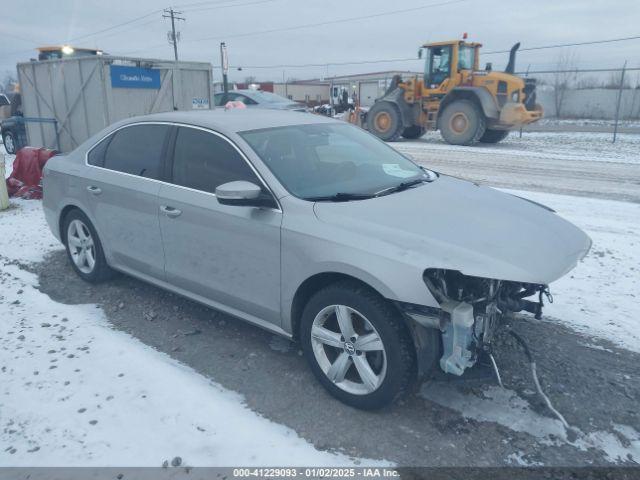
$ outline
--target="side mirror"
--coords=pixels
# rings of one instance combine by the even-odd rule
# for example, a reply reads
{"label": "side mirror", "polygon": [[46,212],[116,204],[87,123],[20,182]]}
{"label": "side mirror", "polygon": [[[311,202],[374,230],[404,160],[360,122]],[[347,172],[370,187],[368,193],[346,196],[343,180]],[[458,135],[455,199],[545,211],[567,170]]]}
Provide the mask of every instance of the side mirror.
{"label": "side mirror", "polygon": [[233,181],[218,186],[215,191],[215,194],[218,202],[223,205],[237,206],[269,207],[273,206],[273,201],[269,195],[268,199],[263,196],[261,188],[253,183],[246,181]]}
{"label": "side mirror", "polygon": [[423,50],[421,47],[418,51],[418,59],[421,59],[423,54]]}
{"label": "side mirror", "polygon": [[485,68],[486,71],[492,71],[492,64],[491,62],[487,62]]}

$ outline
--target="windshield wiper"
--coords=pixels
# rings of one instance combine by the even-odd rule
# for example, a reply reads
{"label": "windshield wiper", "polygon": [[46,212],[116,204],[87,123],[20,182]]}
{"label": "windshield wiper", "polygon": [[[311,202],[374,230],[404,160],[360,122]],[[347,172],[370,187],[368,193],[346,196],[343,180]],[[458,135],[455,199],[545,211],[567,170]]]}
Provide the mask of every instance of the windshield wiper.
{"label": "windshield wiper", "polygon": [[414,186],[431,181],[425,177],[421,177],[415,179],[403,182],[395,186],[384,189],[380,191],[375,194],[376,197],[385,195],[405,190]]}
{"label": "windshield wiper", "polygon": [[320,201],[343,202],[355,200],[361,200],[373,198],[377,195],[375,194],[349,193],[344,193],[341,192],[331,195],[311,197],[305,197],[305,200],[312,201]]}

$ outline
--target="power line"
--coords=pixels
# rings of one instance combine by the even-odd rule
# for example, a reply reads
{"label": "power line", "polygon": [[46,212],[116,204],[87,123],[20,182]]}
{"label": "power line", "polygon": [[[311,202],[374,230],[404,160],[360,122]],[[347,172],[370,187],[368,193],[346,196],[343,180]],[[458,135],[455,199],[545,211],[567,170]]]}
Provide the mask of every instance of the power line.
{"label": "power line", "polygon": [[[619,38],[603,40],[581,42],[561,44],[550,45],[533,47],[525,48],[520,49],[520,51],[527,51],[548,49],[566,47],[589,45],[598,44],[610,43],[623,41],[640,39],[640,35],[635,36]],[[484,52],[485,55],[490,54],[507,53],[511,50],[502,50],[500,51],[496,51]]]}
{"label": "power line", "polygon": [[[231,38],[235,38],[289,31],[350,22],[393,15],[413,12],[434,7],[443,6],[472,1],[473,0],[449,0],[415,7],[387,11],[373,14],[323,21],[314,23],[302,24],[286,27],[264,30],[246,32],[235,34],[230,34],[223,36],[219,36],[203,37],[190,40],[188,42],[199,42],[209,40],[225,40]],[[134,53],[151,49],[159,48],[165,45],[155,45],[126,53]]]}
{"label": "power line", "polygon": [[234,38],[265,34],[302,29],[308,28],[349,22],[400,14],[412,12],[429,8],[454,4],[471,1],[472,0],[449,0],[444,2],[433,3],[416,7],[388,11],[379,13],[347,18],[331,20],[320,22],[273,29],[227,35],[223,37],[218,36],[212,37],[205,37],[196,40],[198,41]]}
{"label": "power line", "polygon": [[[229,6],[235,6],[233,5],[224,5],[224,4],[241,2],[244,0],[217,0],[219,1],[205,0],[207,1],[202,1],[190,3],[181,4],[173,5],[174,8],[179,8],[183,9],[192,7],[196,6],[209,5],[214,5],[214,6],[218,5],[226,7]],[[268,0],[271,1],[280,1],[278,0]]]}
{"label": "power line", "polygon": [[[162,13],[164,9],[157,9],[140,16],[135,17],[129,20],[95,31],[67,39],[71,42],[91,37],[100,36],[104,33],[129,25],[133,26],[116,33],[120,33],[135,28],[147,25],[154,22],[146,22],[140,25],[134,25],[133,24],[157,14]],[[213,8],[228,8],[274,2],[280,0],[258,0],[241,3],[244,0],[224,0],[220,1],[203,1],[176,5],[177,8],[206,5],[215,5],[212,7],[197,9],[187,10],[188,12],[212,9]],[[2,55],[1,59],[8,58],[11,56],[26,53],[31,53],[33,49],[15,51]],[[0,34],[13,37],[21,40],[25,42],[34,42],[31,40],[2,32]],[[111,32],[108,36],[115,34]],[[160,46],[165,46],[165,43]]]}
{"label": "power line", "polygon": [[[233,68],[244,68],[267,69],[290,68],[320,67],[331,66],[338,66],[357,65],[383,63],[388,63],[412,61],[419,61],[415,56],[410,58],[381,59],[358,61],[328,62],[316,63],[294,64],[258,65],[241,65],[231,67]],[[530,47],[526,48],[521,48],[520,51],[528,51],[568,47],[575,46],[601,44],[640,39],[640,35],[634,36],[611,39],[598,40],[583,42],[579,42]],[[498,50],[481,53],[484,55],[507,53],[511,50]]]}
{"label": "power line", "polygon": [[233,8],[237,7],[255,5],[275,2],[280,0],[256,0],[248,2],[232,4],[228,5],[217,5],[199,8],[189,9],[185,11],[189,13],[211,10],[215,9],[216,10],[228,8]]}
{"label": "power line", "polygon": [[70,42],[89,37],[95,36],[102,33],[124,26],[128,25],[156,14],[163,12],[160,8],[159,10],[155,10],[146,14],[132,19],[100,30],[83,35],[75,37],[69,39]]}

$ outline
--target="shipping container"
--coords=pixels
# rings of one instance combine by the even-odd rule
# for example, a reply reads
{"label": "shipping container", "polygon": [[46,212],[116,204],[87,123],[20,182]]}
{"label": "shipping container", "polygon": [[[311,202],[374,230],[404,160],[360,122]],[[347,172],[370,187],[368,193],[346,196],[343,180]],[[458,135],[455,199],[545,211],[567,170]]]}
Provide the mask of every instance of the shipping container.
{"label": "shipping container", "polygon": [[22,99],[28,142],[30,146],[54,148],[64,152],[71,151],[88,138],[110,124],[125,118],[152,113],[175,110],[212,109],[212,68],[210,63],[175,61],[96,55],[52,60],[19,63],[17,67]]}

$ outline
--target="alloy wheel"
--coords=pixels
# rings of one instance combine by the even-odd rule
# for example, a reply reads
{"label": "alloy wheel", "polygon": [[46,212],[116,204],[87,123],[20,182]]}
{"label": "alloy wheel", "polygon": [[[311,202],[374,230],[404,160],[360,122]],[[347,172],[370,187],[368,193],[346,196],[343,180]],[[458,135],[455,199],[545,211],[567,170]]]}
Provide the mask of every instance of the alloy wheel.
{"label": "alloy wheel", "polygon": [[387,367],[387,359],[385,349],[381,337],[375,328],[366,317],[354,309],[345,305],[331,305],[322,309],[315,317],[311,330],[311,344],[315,358],[320,368],[330,381],[343,390],[351,394],[364,395],[372,393],[382,384],[386,375]]}
{"label": "alloy wheel", "polygon": [[12,135],[6,135],[4,139],[5,149],[8,153],[15,152],[15,146],[14,142],[13,137]]}
{"label": "alloy wheel", "polygon": [[82,273],[89,274],[93,271],[96,263],[96,252],[94,242],[90,231],[86,225],[78,219],[75,219],[69,223],[67,234],[67,241],[71,258],[75,265]]}

